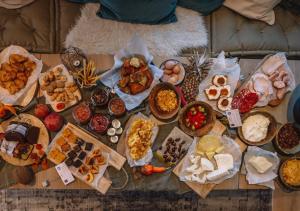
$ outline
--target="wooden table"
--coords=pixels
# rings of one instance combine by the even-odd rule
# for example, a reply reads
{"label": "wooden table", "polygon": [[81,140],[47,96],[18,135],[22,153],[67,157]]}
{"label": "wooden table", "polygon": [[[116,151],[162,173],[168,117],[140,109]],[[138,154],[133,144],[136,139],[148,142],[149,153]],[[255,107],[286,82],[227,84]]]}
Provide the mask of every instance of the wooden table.
{"label": "wooden table", "polygon": [[[49,180],[51,185],[47,189],[90,189],[90,187],[82,182],[78,180],[68,186],[64,186],[64,185],[58,176],[54,168],[51,168],[47,170],[40,172],[36,174],[36,183],[32,186],[26,186],[19,184],[14,185],[10,188],[16,189],[21,188],[34,188],[41,189],[43,188],[41,184],[45,179]],[[273,194],[273,209],[278,211],[289,210],[299,210],[300,206],[300,200],[296,200],[300,198],[300,192],[286,193],[281,190],[276,183],[276,188]],[[265,189],[265,187],[256,185],[249,185],[245,179],[244,175],[238,174],[232,178],[227,180],[221,184],[218,185],[214,188],[217,190],[225,190],[248,189]],[[287,95],[281,105],[274,108],[266,107],[262,109],[268,111],[275,116],[278,122],[283,123],[287,122],[286,114],[288,101],[290,95]],[[96,65],[100,71],[104,71],[111,68],[113,65],[113,57],[110,55],[92,55],[89,57],[96,61]],[[60,63],[59,55],[55,54],[36,54],[37,58],[41,58],[44,63],[44,68],[47,69]],[[254,59],[241,59],[240,61],[241,71],[242,75],[246,76],[253,71],[260,60]],[[300,82],[300,71],[296,71],[300,68],[300,61],[292,60],[288,62],[293,72],[294,72],[297,84]],[[160,65],[164,58],[157,58],[153,60],[156,65]],[[183,62],[187,60],[184,58],[179,58]]]}

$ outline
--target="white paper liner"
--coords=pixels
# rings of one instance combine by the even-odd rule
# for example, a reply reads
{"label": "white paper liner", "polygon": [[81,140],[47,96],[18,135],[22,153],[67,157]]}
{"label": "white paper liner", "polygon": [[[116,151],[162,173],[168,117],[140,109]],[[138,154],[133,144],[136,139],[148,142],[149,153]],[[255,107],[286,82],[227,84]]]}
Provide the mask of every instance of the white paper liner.
{"label": "white paper liner", "polygon": [[[206,181],[205,184],[210,183],[219,184],[228,179],[234,176],[239,171],[242,159],[242,153],[240,149],[240,146],[232,139],[224,135],[225,136],[221,136],[221,142],[225,148],[218,154],[223,153],[227,153],[232,155],[233,157],[234,164],[234,168],[230,170],[229,169],[229,174],[219,179],[212,181]],[[185,175],[190,175],[190,173],[185,171],[185,169],[191,165],[191,162],[189,158],[191,154],[195,152],[197,142],[199,138],[194,138],[194,140],[188,151],[187,155],[183,158],[184,160],[181,169],[179,173],[179,177],[180,181],[187,181],[192,182],[190,181],[185,179]],[[214,161],[215,170],[218,169]],[[214,160],[214,159],[215,158],[211,159]]]}
{"label": "white paper liner", "polygon": [[[57,112],[60,112],[76,104],[77,104],[77,102],[81,100],[82,97],[80,92],[79,89],[77,91],[73,92],[74,96],[76,96],[78,100],[74,99],[76,100],[69,101],[68,103],[64,103],[66,104],[64,109],[60,110],[56,108],[56,105],[62,102],[55,101],[51,101],[50,98],[50,97],[44,89],[42,92],[45,97],[45,100],[47,104],[50,104],[53,110]],[[65,82],[74,82],[74,80],[73,76],[69,73],[67,69],[63,64],[59,64],[54,67],[51,68],[46,72],[41,73],[40,77],[39,78],[39,83],[41,84],[43,83],[41,83],[44,76],[46,74],[51,70],[55,70],[57,68],[62,68],[62,73],[65,77],[66,75],[67,81]]]}
{"label": "white paper liner", "polygon": [[205,89],[210,87],[212,85],[212,78],[216,75],[226,75],[228,79],[227,84],[228,85],[230,85],[231,92],[230,97],[232,97],[235,89],[239,80],[240,74],[240,66],[237,62],[236,58],[227,59],[226,60],[224,51],[222,51],[218,56],[217,58],[213,60],[213,64],[206,78],[200,83],[199,88],[199,93],[196,99],[207,103],[211,105],[213,109],[225,114],[225,112],[221,111],[217,108],[217,102],[216,100],[212,101],[208,99],[205,93]]}
{"label": "white paper liner", "polygon": [[[271,57],[277,57],[281,60],[282,60],[284,66],[291,80],[290,81],[287,87],[287,92],[290,91],[294,90],[296,85],[295,78],[295,77],[288,64],[287,61],[285,54],[286,53],[280,52],[273,55]],[[255,105],[255,107],[263,107],[267,105],[268,105],[269,101],[274,100],[272,99],[277,99],[276,95],[276,91],[274,87],[272,86],[271,88],[273,89],[271,94],[266,97],[266,99],[260,99]],[[257,65],[256,70],[253,74],[249,80],[246,84],[248,84],[249,81],[253,79],[253,75],[254,77],[257,73],[261,73],[264,74],[261,69],[264,64],[270,57],[264,59]]]}
{"label": "white paper liner", "polygon": [[[122,49],[114,55],[114,65],[112,69],[102,74],[100,79],[103,84],[111,88],[115,88],[116,94],[125,102],[126,110],[130,110],[140,105],[144,99],[146,99],[150,93],[151,89],[157,84],[159,83],[159,79],[163,76],[163,71],[157,67],[151,64],[153,57],[148,50],[146,45],[142,39],[138,36],[134,36],[128,44],[126,48]],[[145,58],[152,73],[154,78],[152,83],[150,87],[146,90],[138,94],[134,95],[130,95],[125,93],[121,91],[117,85],[120,79],[120,75],[119,71],[123,63],[122,58],[129,57],[133,55],[143,55]]]}
{"label": "white paper liner", "polygon": [[[133,160],[130,155],[128,146],[127,141],[129,133],[131,129],[131,127],[130,126],[126,132],[126,136],[125,141],[126,141],[125,146],[125,153],[128,163],[130,166],[131,167],[138,166],[142,166],[149,163],[152,159],[153,157],[153,153],[151,147],[148,150],[145,156],[142,158],[138,160]],[[159,130],[159,128],[156,124],[152,129],[151,146],[152,146],[155,140]],[[138,119],[150,120],[151,119],[147,117],[141,113],[139,113],[130,119],[133,121],[131,123]]]}
{"label": "white paper liner", "polygon": [[[249,184],[257,184],[262,185],[275,189],[273,179],[277,177],[278,165],[279,167],[280,160],[277,155],[277,153],[272,153],[274,152],[267,151],[255,146],[248,146],[247,151],[245,154],[244,159],[245,168],[247,173],[246,174],[246,178]],[[249,159],[254,156],[262,156],[268,159],[273,165],[269,170],[262,174],[258,172],[257,171],[249,162]]]}
{"label": "white paper liner", "polygon": [[15,105],[19,104],[18,100],[21,99],[24,94],[26,94],[29,89],[33,83],[35,83],[38,78],[40,73],[41,73],[43,65],[42,61],[37,59],[34,55],[30,54],[27,50],[19,46],[11,45],[3,50],[0,54],[0,65],[5,62],[9,62],[9,56],[12,54],[19,54],[28,58],[36,63],[36,67],[31,74],[31,76],[29,77],[25,87],[13,95],[9,94],[8,90],[1,87],[0,88],[0,101],[7,104],[11,104]]}

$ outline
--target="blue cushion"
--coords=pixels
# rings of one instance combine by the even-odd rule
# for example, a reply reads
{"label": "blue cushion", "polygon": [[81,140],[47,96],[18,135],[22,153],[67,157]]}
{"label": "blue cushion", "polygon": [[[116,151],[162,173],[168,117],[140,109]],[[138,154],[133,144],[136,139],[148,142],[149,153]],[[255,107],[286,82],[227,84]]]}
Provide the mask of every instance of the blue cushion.
{"label": "blue cushion", "polygon": [[212,12],[217,9],[223,4],[224,0],[178,0],[178,4],[176,5],[180,6],[197,11],[204,15],[208,15]]}
{"label": "blue cushion", "polygon": [[177,20],[175,13],[176,6],[177,0],[100,0],[101,6],[100,10],[97,14],[103,18],[121,21],[134,23],[155,24],[165,24],[170,23],[178,21]]}

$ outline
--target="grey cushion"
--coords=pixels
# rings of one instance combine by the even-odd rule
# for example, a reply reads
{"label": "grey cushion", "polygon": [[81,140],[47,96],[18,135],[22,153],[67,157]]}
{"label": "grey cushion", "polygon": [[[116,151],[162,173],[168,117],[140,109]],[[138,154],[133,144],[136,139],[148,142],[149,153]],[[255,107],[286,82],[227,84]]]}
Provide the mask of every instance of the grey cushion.
{"label": "grey cushion", "polygon": [[249,19],[242,16],[224,7],[222,7],[211,15],[211,49],[214,55],[223,50],[235,56],[261,56],[278,51],[282,51],[287,52],[289,56],[300,56],[300,16],[296,16],[280,7],[275,7],[276,21],[274,25],[270,26],[263,22]]}
{"label": "grey cushion", "polygon": [[53,21],[55,13],[54,4],[54,0],[36,0],[31,4],[26,6],[19,9],[10,9],[0,8],[0,48],[2,49],[12,44],[18,45],[22,46],[31,51],[38,52],[50,52],[54,51],[55,41],[55,22]]}
{"label": "grey cushion", "polygon": [[57,52],[61,52],[63,50],[65,38],[70,30],[76,23],[76,21],[79,17],[81,13],[81,9],[84,5],[85,4],[74,3],[64,0],[57,0],[56,3],[56,33],[56,50]]}

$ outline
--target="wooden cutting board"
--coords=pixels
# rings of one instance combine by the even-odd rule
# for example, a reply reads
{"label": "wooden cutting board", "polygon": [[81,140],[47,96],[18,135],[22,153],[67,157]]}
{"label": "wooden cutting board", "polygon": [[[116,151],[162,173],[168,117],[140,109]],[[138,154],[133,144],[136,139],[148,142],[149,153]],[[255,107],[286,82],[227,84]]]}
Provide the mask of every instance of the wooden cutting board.
{"label": "wooden cutting board", "polygon": [[[112,166],[118,170],[121,170],[126,160],[125,157],[122,156],[118,153],[94,137],[82,130],[78,127],[71,123],[68,123],[62,130],[65,128],[69,128],[76,136],[88,142],[93,143],[96,148],[98,148],[107,153],[109,153],[109,158],[108,165]],[[91,187],[97,190],[103,194],[105,194],[111,186],[112,182],[110,179],[103,176],[99,180],[97,187],[96,187],[85,181],[82,177],[78,177],[78,176],[74,174],[74,176]],[[54,145],[55,139],[54,137],[54,139],[50,145],[48,151],[50,151],[50,148]],[[51,159],[50,160],[53,162]]]}
{"label": "wooden cutting board", "polygon": [[[49,144],[49,140],[50,140],[49,134],[45,126],[41,120],[34,116],[30,114],[29,114],[24,113],[19,115],[20,119],[16,118],[18,117],[13,117],[1,123],[0,128],[0,132],[4,132],[10,123],[10,122],[15,121],[25,122],[29,123],[34,126],[40,128],[40,131],[37,143],[42,145],[44,150],[46,150]],[[18,158],[13,157],[5,153],[0,151],[0,156],[7,162],[13,165],[18,166],[25,166],[33,164],[34,162],[32,159],[28,158],[27,160],[23,160]],[[34,150],[31,152],[35,152]]]}
{"label": "wooden cutting board", "polygon": [[[205,198],[206,198],[208,194],[212,191],[217,184],[210,183],[206,184],[199,184],[191,182],[185,182],[191,189],[197,193],[200,197]],[[217,119],[213,128],[210,132],[209,134],[213,134],[222,135],[226,129],[226,127],[219,121]],[[179,173],[182,167],[183,162],[185,158],[185,156],[177,165],[173,170],[173,173],[177,176],[179,177]],[[236,141],[240,146],[242,152],[248,147],[242,142],[238,139],[236,139]]]}

